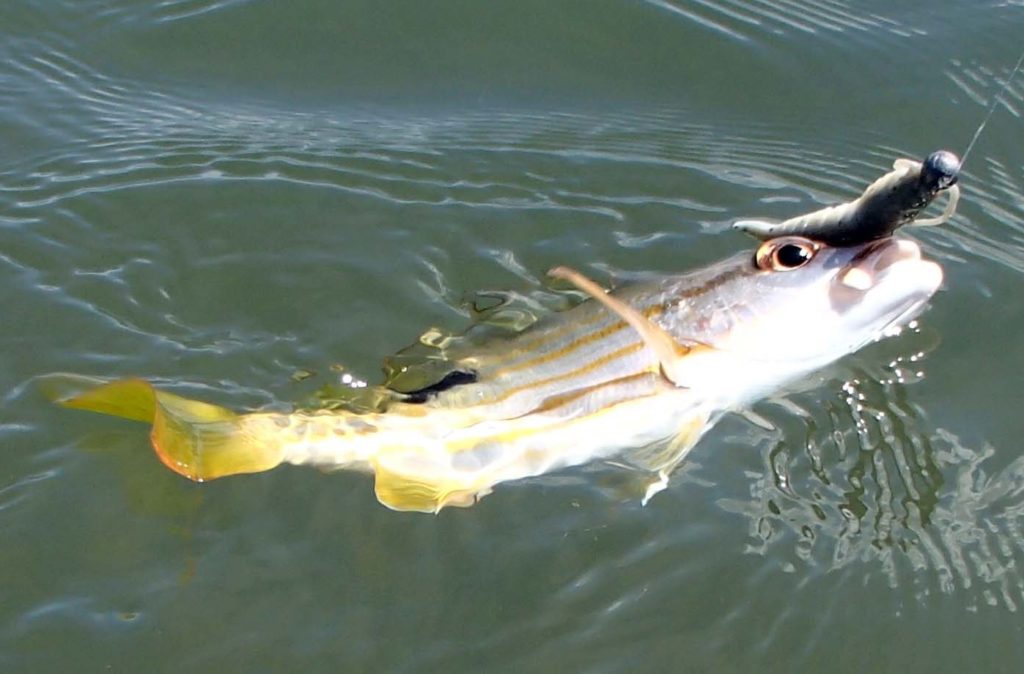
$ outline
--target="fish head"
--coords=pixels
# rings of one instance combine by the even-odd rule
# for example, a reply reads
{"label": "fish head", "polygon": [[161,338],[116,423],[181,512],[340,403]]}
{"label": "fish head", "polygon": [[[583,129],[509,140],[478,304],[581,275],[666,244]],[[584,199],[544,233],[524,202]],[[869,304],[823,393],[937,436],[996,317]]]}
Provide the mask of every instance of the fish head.
{"label": "fish head", "polygon": [[[924,259],[916,242],[891,237],[853,246],[834,247],[803,237],[785,236],[763,242],[752,256],[735,257],[717,274],[718,282],[688,304],[689,324],[699,326],[691,339],[708,347],[705,359],[695,359],[692,381],[717,381],[721,387],[736,386],[755,393],[822,367],[867,344],[895,332],[917,315],[938,289],[944,276],[940,265]],[[681,335],[681,324],[670,332]],[[693,316],[704,316],[703,320],[693,321]]]}

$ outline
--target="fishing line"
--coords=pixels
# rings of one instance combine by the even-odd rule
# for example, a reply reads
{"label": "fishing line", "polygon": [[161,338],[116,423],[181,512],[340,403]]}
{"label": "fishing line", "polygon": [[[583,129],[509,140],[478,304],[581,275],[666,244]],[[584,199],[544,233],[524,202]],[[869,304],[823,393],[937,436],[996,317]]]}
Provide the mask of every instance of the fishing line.
{"label": "fishing line", "polygon": [[989,106],[987,113],[977,129],[962,156],[960,162],[961,169],[965,163],[967,158],[992,115],[1001,100],[1003,95],[1007,89],[1024,62],[1024,50],[1020,56],[1009,76],[1004,82]]}

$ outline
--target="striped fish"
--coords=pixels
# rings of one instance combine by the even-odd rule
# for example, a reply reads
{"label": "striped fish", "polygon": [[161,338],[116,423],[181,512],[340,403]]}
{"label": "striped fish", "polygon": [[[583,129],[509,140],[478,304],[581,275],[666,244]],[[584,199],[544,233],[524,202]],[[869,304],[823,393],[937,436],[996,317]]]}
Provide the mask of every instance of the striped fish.
{"label": "striped fish", "polygon": [[451,359],[448,374],[427,387],[405,392],[380,387],[380,411],[235,412],[155,389],[143,380],[121,380],[103,384],[65,377],[60,404],[151,423],[151,441],[161,461],[174,471],[196,481],[267,470],[284,462],[373,472],[378,501],[395,510],[435,512],[446,506],[470,506],[498,484],[596,460],[613,459],[651,472],[653,492],[664,485],[670,472],[723,412],[740,407],[883,336],[915,316],[942,282],[941,267],[922,258],[916,243],[891,237],[855,246],[835,247],[793,236],[764,241],[758,248],[688,274],[670,276],[607,293],[577,272],[560,267],[551,274],[575,284],[592,299],[542,320],[520,333],[496,339]]}

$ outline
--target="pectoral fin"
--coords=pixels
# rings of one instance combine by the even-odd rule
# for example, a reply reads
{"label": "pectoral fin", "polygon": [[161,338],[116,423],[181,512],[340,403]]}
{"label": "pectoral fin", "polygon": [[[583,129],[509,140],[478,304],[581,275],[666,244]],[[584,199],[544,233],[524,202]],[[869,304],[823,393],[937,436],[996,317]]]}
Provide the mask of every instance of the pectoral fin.
{"label": "pectoral fin", "polygon": [[692,350],[690,346],[681,344],[658,325],[647,318],[631,306],[608,294],[594,282],[577,271],[562,265],[547,272],[550,277],[569,281],[621,318],[638,332],[647,347],[653,351],[659,362],[663,376],[677,387],[684,387],[680,369],[681,360]]}
{"label": "pectoral fin", "polygon": [[642,505],[646,505],[653,496],[667,488],[669,477],[698,441],[708,426],[708,415],[700,414],[682,424],[677,435],[667,444],[661,452],[647,456],[647,468],[655,473],[655,479],[649,483],[642,499]]}

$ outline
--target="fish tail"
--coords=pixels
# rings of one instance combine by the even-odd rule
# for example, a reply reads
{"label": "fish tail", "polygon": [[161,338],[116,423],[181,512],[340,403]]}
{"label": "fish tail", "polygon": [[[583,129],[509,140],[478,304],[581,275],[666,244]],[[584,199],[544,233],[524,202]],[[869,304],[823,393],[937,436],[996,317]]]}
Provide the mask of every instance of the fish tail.
{"label": "fish tail", "polygon": [[223,407],[186,398],[156,389],[141,379],[127,379],[104,383],[88,378],[69,375],[60,375],[44,379],[44,389],[56,403],[69,408],[87,410],[152,424],[150,437],[157,456],[170,469],[192,480],[201,482],[228,475],[266,471],[280,464],[284,458],[282,442],[262,430],[265,426],[246,423],[247,416],[237,414]]}

